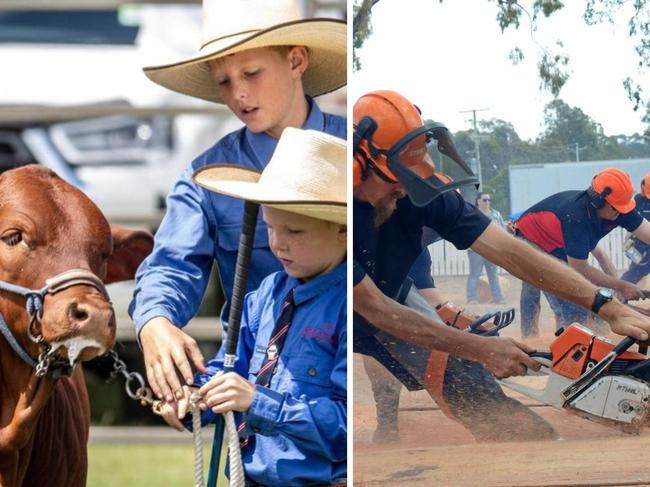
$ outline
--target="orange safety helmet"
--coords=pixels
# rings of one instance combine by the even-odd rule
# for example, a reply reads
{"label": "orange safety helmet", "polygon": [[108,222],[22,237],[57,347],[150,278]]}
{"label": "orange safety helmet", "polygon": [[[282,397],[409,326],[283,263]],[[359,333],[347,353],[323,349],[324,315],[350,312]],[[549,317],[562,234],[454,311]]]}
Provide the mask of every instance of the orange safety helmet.
{"label": "orange safety helmet", "polygon": [[593,178],[591,186],[587,190],[592,206],[597,209],[602,208],[607,201],[615,210],[622,214],[628,213],[635,208],[636,203],[633,197],[634,193],[634,188],[630,176],[625,172],[616,168],[607,168],[599,173]]}
{"label": "orange safety helmet", "polygon": [[650,173],[647,173],[641,182],[641,194],[647,198],[650,199]]}
{"label": "orange safety helmet", "polygon": [[[353,108],[354,140],[354,187],[362,184],[371,168],[381,179],[391,183],[401,183],[415,206],[424,206],[441,194],[466,184],[476,184],[477,181],[469,167],[458,154],[448,131],[444,125],[433,122],[424,123],[416,106],[397,92],[386,90],[372,91],[358,99]],[[427,154],[427,142],[432,139],[438,140],[438,151],[451,158],[464,169],[470,178],[447,184],[435,176],[435,168]]]}
{"label": "orange safety helmet", "polygon": [[[353,121],[355,133],[355,141],[354,156],[355,160],[354,171],[355,186],[361,183],[367,176],[368,169],[373,168],[381,177],[389,182],[398,183],[397,177],[388,167],[387,153],[403,136],[424,126],[418,108],[397,92],[386,90],[378,90],[362,96],[358,99],[353,108]],[[422,166],[424,156],[426,152],[426,139],[424,133],[411,141],[400,151],[400,160],[410,167]],[[421,174],[425,177],[430,177],[433,173],[429,170],[429,174]]]}

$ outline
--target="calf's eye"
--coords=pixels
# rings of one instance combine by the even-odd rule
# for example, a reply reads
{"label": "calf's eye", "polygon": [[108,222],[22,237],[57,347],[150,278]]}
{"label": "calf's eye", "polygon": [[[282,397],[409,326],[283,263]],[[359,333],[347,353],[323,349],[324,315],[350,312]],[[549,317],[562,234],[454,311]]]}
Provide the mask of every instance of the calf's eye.
{"label": "calf's eye", "polygon": [[21,242],[23,239],[22,233],[18,232],[12,232],[7,234],[6,234],[1,237],[0,238],[6,245],[10,246],[14,246]]}

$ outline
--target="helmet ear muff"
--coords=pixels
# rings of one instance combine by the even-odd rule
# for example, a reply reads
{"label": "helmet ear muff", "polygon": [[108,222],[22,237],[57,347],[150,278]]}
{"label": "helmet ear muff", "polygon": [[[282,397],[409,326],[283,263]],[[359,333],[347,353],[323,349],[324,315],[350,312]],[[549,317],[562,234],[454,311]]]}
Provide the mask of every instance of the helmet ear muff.
{"label": "helmet ear muff", "polygon": [[598,210],[605,206],[606,201],[605,197],[612,193],[612,189],[607,185],[602,192],[598,192],[591,186],[587,189],[587,193],[591,206]]}
{"label": "helmet ear muff", "polygon": [[[372,137],[377,128],[377,124],[373,118],[364,115],[354,127],[353,144],[353,187],[360,186],[367,177],[368,165],[366,160],[367,156],[376,157],[376,150],[372,144]],[[362,141],[366,141],[367,149],[361,147]],[[367,150],[370,154],[366,155]]]}

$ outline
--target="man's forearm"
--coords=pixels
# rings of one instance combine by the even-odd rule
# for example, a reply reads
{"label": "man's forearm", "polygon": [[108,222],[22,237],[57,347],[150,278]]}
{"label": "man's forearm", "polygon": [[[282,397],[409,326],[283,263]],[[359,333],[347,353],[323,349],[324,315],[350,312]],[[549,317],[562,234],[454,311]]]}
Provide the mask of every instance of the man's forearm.
{"label": "man's forearm", "polygon": [[587,264],[578,268],[573,267],[588,280],[595,285],[617,290],[625,283],[618,278],[607,274],[604,272],[590,265]]}
{"label": "man's forearm", "polygon": [[402,305],[384,295],[367,276],[363,281],[355,286],[353,300],[355,312],[379,329],[413,344],[446,352],[472,360],[478,360],[482,338],[453,328],[428,318],[408,307]]}
{"label": "man's forearm", "polygon": [[552,293],[587,309],[591,308],[597,288],[583,276],[563,262],[535,248],[523,240],[515,238],[495,225],[491,224],[470,248],[490,261],[505,269],[513,275],[533,285],[538,288]]}

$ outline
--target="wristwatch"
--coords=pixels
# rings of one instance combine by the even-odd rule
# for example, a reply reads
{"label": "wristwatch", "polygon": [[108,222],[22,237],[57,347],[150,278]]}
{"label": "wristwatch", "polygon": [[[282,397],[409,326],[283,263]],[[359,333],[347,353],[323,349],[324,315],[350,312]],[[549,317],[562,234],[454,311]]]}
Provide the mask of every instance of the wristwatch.
{"label": "wristwatch", "polygon": [[613,299],[615,294],[613,290],[608,288],[599,288],[596,293],[593,303],[591,307],[591,311],[596,315],[600,309],[605,303],[609,302]]}

